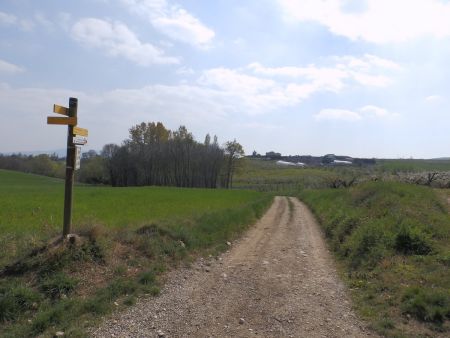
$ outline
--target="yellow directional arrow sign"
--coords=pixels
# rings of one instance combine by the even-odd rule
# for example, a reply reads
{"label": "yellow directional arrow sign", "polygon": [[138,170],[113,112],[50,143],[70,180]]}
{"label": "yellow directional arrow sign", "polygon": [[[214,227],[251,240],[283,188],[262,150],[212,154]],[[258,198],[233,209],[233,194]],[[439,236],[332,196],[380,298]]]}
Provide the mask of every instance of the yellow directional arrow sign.
{"label": "yellow directional arrow sign", "polygon": [[69,116],[69,109],[65,107],[54,104],[53,111],[54,112],[62,115]]}
{"label": "yellow directional arrow sign", "polygon": [[47,124],[65,125],[69,125],[74,126],[77,124],[77,118],[75,117],[49,117],[51,116],[47,117]]}
{"label": "yellow directional arrow sign", "polygon": [[74,127],[73,130],[73,134],[75,135],[87,137],[88,135],[88,130],[83,128],[78,127]]}

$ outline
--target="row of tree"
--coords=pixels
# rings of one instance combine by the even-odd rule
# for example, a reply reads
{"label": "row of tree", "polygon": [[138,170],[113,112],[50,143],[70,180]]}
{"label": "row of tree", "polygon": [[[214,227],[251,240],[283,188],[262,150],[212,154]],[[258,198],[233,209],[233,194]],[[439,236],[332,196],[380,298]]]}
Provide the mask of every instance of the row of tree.
{"label": "row of tree", "polygon": [[[92,150],[83,154],[81,162],[81,169],[77,174],[78,180],[85,183],[96,184],[109,184],[113,186],[138,186],[149,185],[214,188],[219,187],[231,188],[233,177],[239,158],[244,155],[242,147],[236,140],[228,142],[221,148],[215,135],[212,140],[207,134],[203,143],[197,142],[192,134],[183,125],[174,131],[167,129],[161,122],[142,123],[131,127],[129,137],[121,145],[111,144],[105,145],[99,154]],[[13,155],[11,156],[0,156],[0,168],[30,172],[57,177],[64,175],[64,159],[46,155],[32,156]]]}
{"label": "row of tree", "polygon": [[173,131],[166,128],[161,122],[155,123],[142,123],[131,128],[129,139],[125,140],[121,146],[110,144],[104,146],[101,154],[104,158],[111,184],[115,186],[158,185],[184,187],[196,187],[215,188],[219,186],[230,188],[236,161],[243,153],[242,147],[235,141],[227,142],[224,148],[219,146],[216,135],[212,141],[210,136],[206,135],[204,142],[200,143],[195,140],[192,134],[183,125]]}

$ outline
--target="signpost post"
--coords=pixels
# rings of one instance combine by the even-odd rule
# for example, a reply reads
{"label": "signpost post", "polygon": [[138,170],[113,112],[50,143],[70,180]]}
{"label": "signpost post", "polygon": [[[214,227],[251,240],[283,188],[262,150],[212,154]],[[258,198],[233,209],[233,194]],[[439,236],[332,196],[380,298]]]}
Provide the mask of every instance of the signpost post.
{"label": "signpost post", "polygon": [[47,124],[66,125],[68,126],[67,142],[66,163],[65,190],[64,206],[63,237],[66,237],[71,231],[73,196],[74,171],[80,168],[81,147],[75,145],[83,145],[87,143],[88,130],[77,127],[77,118],[78,98],[69,98],[69,108],[57,105],[54,105],[53,110],[56,113],[66,116],[67,117],[53,117],[49,116],[47,119]]}
{"label": "signpost post", "polygon": [[[73,192],[73,188],[75,157],[75,147],[72,141],[73,133],[73,125],[68,125],[67,145],[66,162],[65,192],[64,207],[63,235],[63,238],[70,233],[71,229]],[[77,119],[77,112],[78,100],[75,98],[69,98],[69,118],[71,117]]]}

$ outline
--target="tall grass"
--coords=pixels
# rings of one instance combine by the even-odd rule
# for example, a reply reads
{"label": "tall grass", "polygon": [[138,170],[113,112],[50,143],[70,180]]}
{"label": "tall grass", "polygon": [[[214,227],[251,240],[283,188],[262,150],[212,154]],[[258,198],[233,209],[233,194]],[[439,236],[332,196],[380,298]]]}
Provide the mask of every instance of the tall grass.
{"label": "tall grass", "polygon": [[390,336],[415,336],[415,326],[404,325],[405,321],[416,320],[423,334],[436,334],[436,332],[449,332],[450,308],[450,217],[446,201],[432,189],[424,187],[392,182],[370,182],[348,189],[304,190],[298,195],[310,206],[322,225],[331,248],[339,257],[356,299],[360,312],[374,323],[374,327],[384,334]]}

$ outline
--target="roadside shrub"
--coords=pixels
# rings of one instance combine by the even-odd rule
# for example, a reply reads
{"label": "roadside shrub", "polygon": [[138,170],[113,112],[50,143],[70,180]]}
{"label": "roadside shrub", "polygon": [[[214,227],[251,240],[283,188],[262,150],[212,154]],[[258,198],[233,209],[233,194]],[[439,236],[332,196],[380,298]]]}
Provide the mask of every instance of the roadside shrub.
{"label": "roadside shrub", "polygon": [[335,231],[335,237],[336,241],[340,244],[344,242],[347,236],[351,234],[353,230],[359,226],[360,222],[360,220],[355,216],[349,216],[344,219],[336,226]]}
{"label": "roadside shrub", "polygon": [[414,254],[417,255],[427,255],[432,251],[432,247],[429,240],[428,235],[416,226],[412,226],[402,225],[400,229],[395,238],[395,242],[394,246],[397,252],[408,255]]}
{"label": "roadside shrub", "polygon": [[77,285],[77,281],[74,279],[61,272],[54,275],[49,276],[44,279],[40,286],[40,290],[48,297],[54,299],[59,298],[63,295],[67,295],[73,291]]}
{"label": "roadside shrub", "polygon": [[384,230],[383,226],[380,225],[378,221],[364,226],[360,227],[355,230],[345,244],[343,250],[347,251],[350,259],[350,264],[351,268],[356,269],[360,267],[366,267],[370,269],[376,266],[379,261],[384,257],[388,251],[390,239],[388,235]]}
{"label": "roadside shrub", "polygon": [[402,298],[402,308],[403,312],[411,315],[422,321],[429,322],[442,323],[446,318],[450,318],[450,293],[442,291],[430,289],[425,289],[417,287],[407,289]]}
{"label": "roadside shrub", "polygon": [[4,285],[6,286],[0,286],[0,322],[12,321],[15,320],[24,312],[31,309],[36,306],[37,302],[39,302],[41,298],[39,294],[33,290],[27,287],[21,286]]}
{"label": "roadside shrub", "polygon": [[152,284],[155,282],[156,278],[155,273],[152,271],[148,271],[141,273],[139,277],[139,283],[146,285]]}

